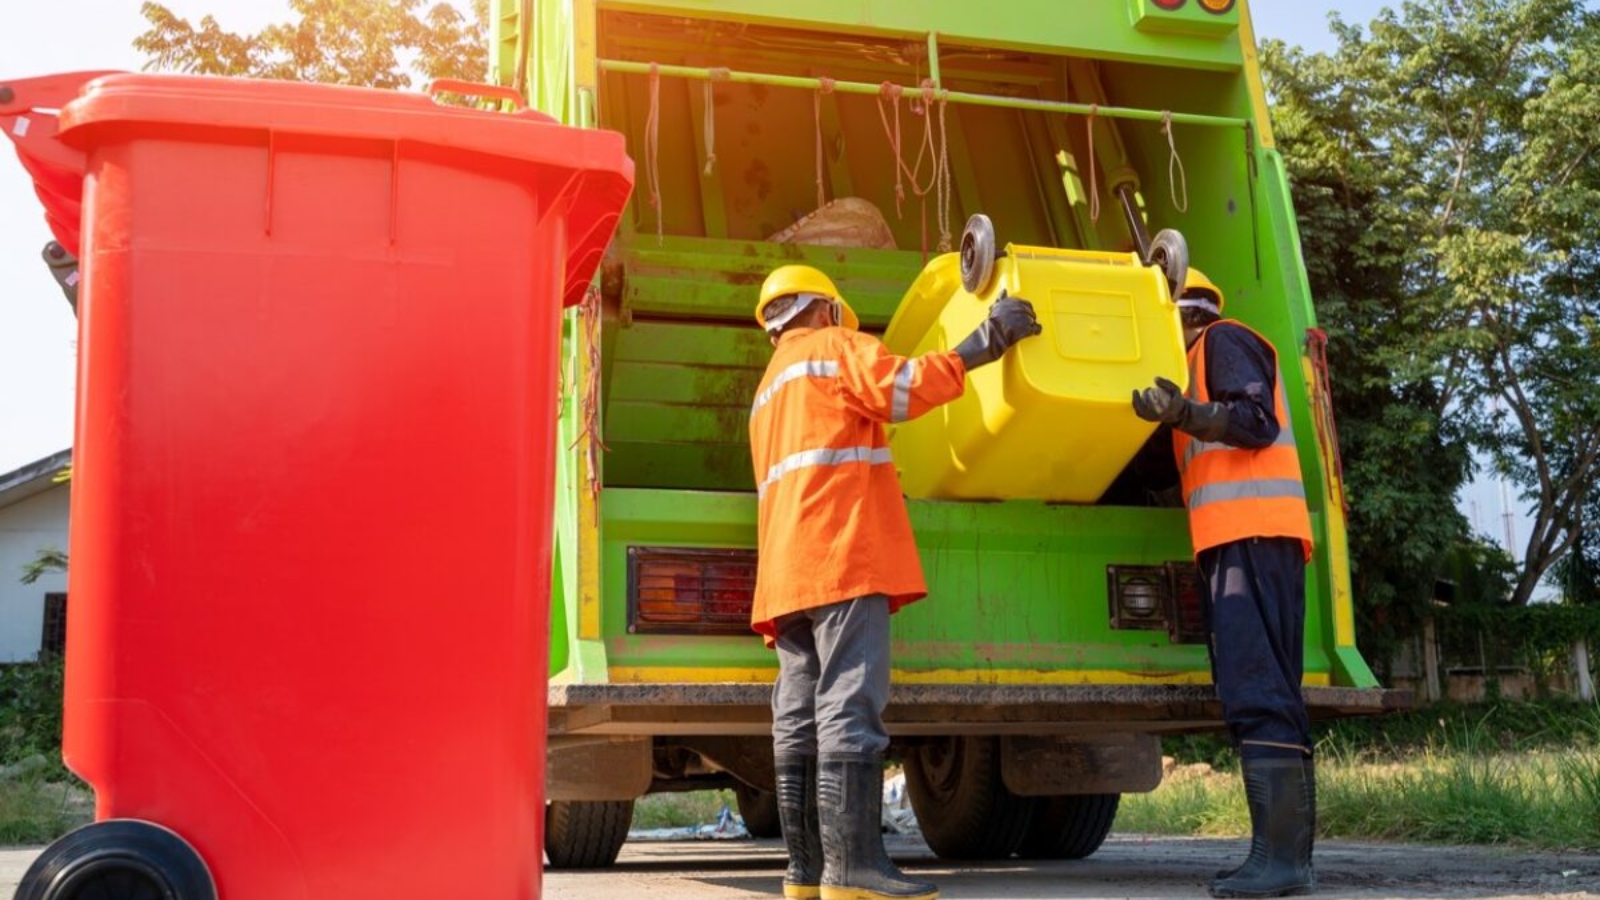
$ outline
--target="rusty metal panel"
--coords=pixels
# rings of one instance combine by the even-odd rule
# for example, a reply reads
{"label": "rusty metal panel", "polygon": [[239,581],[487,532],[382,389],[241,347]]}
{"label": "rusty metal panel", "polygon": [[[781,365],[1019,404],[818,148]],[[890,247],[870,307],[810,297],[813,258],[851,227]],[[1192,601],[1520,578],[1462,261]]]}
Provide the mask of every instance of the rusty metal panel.
{"label": "rusty metal panel", "polygon": [[1021,796],[1044,796],[1149,792],[1159,785],[1162,776],[1160,740],[1151,734],[1111,734],[1102,736],[1063,738],[1018,736],[1002,737],[1002,778],[1007,789]]}

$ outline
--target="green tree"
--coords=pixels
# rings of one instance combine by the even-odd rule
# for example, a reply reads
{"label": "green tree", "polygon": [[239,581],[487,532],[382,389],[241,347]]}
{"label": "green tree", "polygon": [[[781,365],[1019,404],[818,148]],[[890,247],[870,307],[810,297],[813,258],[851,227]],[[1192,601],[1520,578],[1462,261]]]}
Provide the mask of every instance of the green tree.
{"label": "green tree", "polygon": [[[1273,51],[1269,68],[1287,134],[1307,144],[1295,200],[1328,219],[1308,218],[1309,242],[1357,241],[1353,246],[1332,245],[1337,273],[1324,273],[1324,312],[1356,349],[1356,392],[1375,387],[1377,405],[1359,401],[1352,426],[1353,455],[1407,461],[1387,482],[1366,485],[1395,491],[1397,480],[1457,482],[1467,466],[1457,451],[1470,444],[1521,487],[1535,514],[1511,598],[1523,604],[1576,541],[1579,512],[1600,473],[1600,365],[1594,285],[1600,272],[1600,135],[1592,124],[1600,95],[1600,24],[1581,0],[1456,0],[1446,4],[1409,2],[1380,14],[1366,30],[1334,21],[1340,46],[1328,56]],[[1444,450],[1448,458],[1402,453],[1407,446]],[[1397,489],[1401,499],[1419,499],[1414,483]],[[1375,501],[1368,496],[1365,525],[1372,526]],[[1435,515],[1455,517],[1442,502]]]}
{"label": "green tree", "polygon": [[437,2],[424,8],[422,0],[289,0],[294,21],[268,26],[255,35],[225,31],[212,15],[204,16],[196,26],[159,3],[145,2],[140,10],[151,27],[134,41],[134,47],[148,57],[147,68],[205,75],[226,75],[306,81],[398,89],[413,86],[412,71],[429,78],[451,78],[479,82],[486,80],[486,44],[487,0],[473,0],[473,15],[470,19],[449,3]]}
{"label": "green tree", "polygon": [[1453,501],[1470,468],[1467,431],[1443,413],[1450,401],[1426,360],[1431,352],[1427,310],[1406,301],[1408,264],[1416,245],[1397,201],[1405,186],[1398,171],[1382,163],[1382,153],[1367,125],[1366,96],[1349,78],[1346,62],[1331,56],[1306,53],[1273,41],[1262,48],[1261,58],[1273,105],[1274,129],[1290,175],[1307,270],[1320,321],[1329,334],[1329,356],[1350,507],[1352,574],[1362,638],[1375,659],[1384,660],[1389,639],[1411,634],[1468,530]]}

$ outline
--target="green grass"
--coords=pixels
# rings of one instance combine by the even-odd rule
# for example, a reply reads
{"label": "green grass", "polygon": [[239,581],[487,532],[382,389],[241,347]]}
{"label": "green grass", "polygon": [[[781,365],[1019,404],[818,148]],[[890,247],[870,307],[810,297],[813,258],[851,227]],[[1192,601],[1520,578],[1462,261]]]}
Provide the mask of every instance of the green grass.
{"label": "green grass", "polygon": [[714,823],[724,805],[737,813],[737,803],[731,790],[653,794],[640,799],[635,804],[632,827],[638,830],[685,827]]}
{"label": "green grass", "polygon": [[[1461,844],[1512,845],[1545,849],[1600,850],[1600,751],[1591,747],[1564,751],[1541,750],[1508,753],[1489,750],[1431,749],[1408,761],[1383,761],[1346,753],[1325,753],[1318,763],[1319,829],[1324,836]],[[1131,832],[1227,836],[1248,834],[1249,822],[1242,788],[1236,771],[1179,772],[1151,794],[1125,797],[1117,821],[1118,830]]]}
{"label": "green grass", "polygon": [[83,785],[73,782],[36,779],[0,780],[0,846],[46,843],[73,829],[89,822],[92,818],[93,798]]}

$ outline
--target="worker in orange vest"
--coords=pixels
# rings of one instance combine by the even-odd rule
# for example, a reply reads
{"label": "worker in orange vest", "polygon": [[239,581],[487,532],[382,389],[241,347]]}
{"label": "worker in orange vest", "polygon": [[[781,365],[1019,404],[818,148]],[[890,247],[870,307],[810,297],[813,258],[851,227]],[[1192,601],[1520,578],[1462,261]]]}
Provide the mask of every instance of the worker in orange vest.
{"label": "worker in orange vest", "polygon": [[759,564],[751,624],[778,653],[779,673],[772,700],[777,796],[790,862],[784,881],[785,897],[836,900],[921,899],[938,897],[936,886],[906,877],[888,858],[881,837],[882,761],[890,740],[882,719],[890,684],[889,616],[928,592],[883,425],[906,421],[963,395],[966,372],[999,359],[1012,344],[1042,331],[1030,303],[1001,295],[980,327],[954,350],[909,358],[892,355],[877,338],[860,333],[858,319],[828,276],[809,266],[787,265],[772,271],[762,288],[755,315],[776,348],[751,409],[750,434],[759,498]]}
{"label": "worker in orange vest", "polygon": [[1223,292],[1199,271],[1191,268],[1178,301],[1188,349],[1190,384],[1186,394],[1166,378],[1133,396],[1134,411],[1143,419],[1171,426],[1193,545],[1203,581],[1213,677],[1226,722],[1240,754],[1253,831],[1250,855],[1241,867],[1218,874],[1210,889],[1215,897],[1275,897],[1312,891],[1315,881],[1311,860],[1315,823],[1315,781],[1309,722],[1301,690],[1305,609],[1305,566],[1311,555],[1312,539],[1297,449],[1273,345],[1240,322],[1222,319]]}

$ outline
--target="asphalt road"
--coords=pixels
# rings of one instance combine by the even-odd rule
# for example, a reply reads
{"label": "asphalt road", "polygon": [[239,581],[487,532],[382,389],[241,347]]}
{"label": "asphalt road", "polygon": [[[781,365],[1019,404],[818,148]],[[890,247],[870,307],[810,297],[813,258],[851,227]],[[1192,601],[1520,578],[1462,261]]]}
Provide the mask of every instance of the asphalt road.
{"label": "asphalt road", "polygon": [[[1318,843],[1319,898],[1361,898],[1367,900],[1493,898],[1497,900],[1600,897],[1600,856],[1575,854],[1532,854],[1493,848],[1464,848],[1323,841]],[[891,850],[907,869],[937,882],[949,900],[1054,900],[1058,898],[1189,898],[1205,896],[1204,885],[1215,870],[1243,852],[1243,841],[1154,838],[1114,835],[1094,857],[1079,862],[997,864],[957,866],[937,860],[919,842],[891,838]],[[546,900],[608,900],[631,897],[671,900],[768,900],[779,895],[784,859],[781,845],[774,841],[629,843],[615,868],[599,872],[551,872],[545,879]],[[38,851],[34,849],[0,850],[0,898],[9,898],[26,867]]]}

